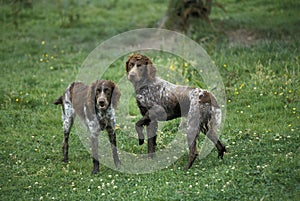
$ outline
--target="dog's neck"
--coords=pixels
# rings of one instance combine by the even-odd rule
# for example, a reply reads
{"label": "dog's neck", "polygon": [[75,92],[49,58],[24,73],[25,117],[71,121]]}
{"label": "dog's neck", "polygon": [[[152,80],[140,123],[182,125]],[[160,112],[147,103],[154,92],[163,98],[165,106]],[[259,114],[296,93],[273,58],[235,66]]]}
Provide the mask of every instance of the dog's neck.
{"label": "dog's neck", "polygon": [[144,79],[142,80],[141,80],[137,82],[132,82],[133,85],[135,89],[135,91],[139,91],[143,89],[143,88],[147,88],[149,86],[153,85],[155,81],[156,80]]}

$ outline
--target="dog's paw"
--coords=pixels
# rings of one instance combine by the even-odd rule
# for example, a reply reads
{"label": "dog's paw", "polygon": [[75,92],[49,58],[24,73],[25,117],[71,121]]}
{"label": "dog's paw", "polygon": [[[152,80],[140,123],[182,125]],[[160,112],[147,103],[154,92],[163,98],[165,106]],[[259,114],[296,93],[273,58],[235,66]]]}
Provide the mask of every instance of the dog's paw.
{"label": "dog's paw", "polygon": [[99,171],[99,169],[95,169],[90,173],[93,175],[97,174]]}
{"label": "dog's paw", "polygon": [[122,164],[120,160],[119,160],[115,162],[115,166],[118,170],[120,168]]}
{"label": "dog's paw", "polygon": [[225,146],[221,149],[223,150],[218,151],[218,157],[219,159],[223,159],[224,154],[226,153],[226,149]]}
{"label": "dog's paw", "polygon": [[144,139],[139,139],[139,145],[143,145],[144,143]]}
{"label": "dog's paw", "polygon": [[184,171],[188,171],[190,167],[188,166],[190,165],[186,165],[183,170]]}

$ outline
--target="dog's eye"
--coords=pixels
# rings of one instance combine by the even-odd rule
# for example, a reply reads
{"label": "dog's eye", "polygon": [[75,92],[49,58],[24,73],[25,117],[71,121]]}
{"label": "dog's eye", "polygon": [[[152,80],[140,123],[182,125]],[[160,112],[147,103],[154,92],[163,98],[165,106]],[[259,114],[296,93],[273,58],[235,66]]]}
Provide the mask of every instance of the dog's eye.
{"label": "dog's eye", "polygon": [[134,67],[133,66],[133,63],[129,63],[128,66],[130,68]]}
{"label": "dog's eye", "polygon": [[105,88],[104,91],[104,93],[108,94],[109,96],[111,92],[112,91],[108,88]]}

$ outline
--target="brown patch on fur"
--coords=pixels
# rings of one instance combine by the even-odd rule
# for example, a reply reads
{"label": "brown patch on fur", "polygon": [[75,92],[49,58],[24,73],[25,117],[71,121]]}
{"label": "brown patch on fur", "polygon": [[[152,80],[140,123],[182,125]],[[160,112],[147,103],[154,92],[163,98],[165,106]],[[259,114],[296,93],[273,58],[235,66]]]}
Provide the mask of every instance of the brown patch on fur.
{"label": "brown patch on fur", "polygon": [[109,81],[110,83],[111,88],[112,86],[113,92],[111,99],[111,103],[113,107],[113,108],[117,108],[121,94],[119,89],[115,83],[111,81]]}
{"label": "brown patch on fur", "polygon": [[200,95],[199,96],[199,102],[202,103],[206,103],[210,104],[214,107],[219,108],[219,106],[215,98],[212,94],[207,91],[205,91]]}
{"label": "brown patch on fur", "polygon": [[[130,72],[135,66],[138,68],[142,66],[147,66],[147,76],[146,78],[150,80],[151,81],[155,79],[156,73],[156,69],[151,60],[147,57],[136,53],[136,54],[131,55],[128,59],[126,63],[126,72],[127,76],[128,76]],[[143,77],[145,80],[145,77],[143,74],[146,72],[136,69],[135,69],[137,76]],[[145,68],[141,69],[144,70],[144,69]]]}
{"label": "brown patch on fur", "polygon": [[209,92],[205,91],[200,95],[199,96],[199,102],[202,103],[209,103],[210,105],[211,101],[211,98]]}

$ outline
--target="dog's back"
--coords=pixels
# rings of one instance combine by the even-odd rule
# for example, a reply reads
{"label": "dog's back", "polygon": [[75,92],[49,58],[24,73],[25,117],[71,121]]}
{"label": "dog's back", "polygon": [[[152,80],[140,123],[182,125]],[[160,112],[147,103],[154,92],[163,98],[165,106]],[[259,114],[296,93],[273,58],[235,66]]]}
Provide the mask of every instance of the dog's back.
{"label": "dog's back", "polygon": [[65,113],[66,112],[70,106],[71,107],[76,111],[74,112],[81,118],[83,118],[84,114],[84,106],[87,99],[88,91],[88,86],[84,84],[81,82],[72,82],[67,88],[64,94],[57,99],[53,102],[56,106],[57,105],[61,104]]}

